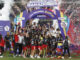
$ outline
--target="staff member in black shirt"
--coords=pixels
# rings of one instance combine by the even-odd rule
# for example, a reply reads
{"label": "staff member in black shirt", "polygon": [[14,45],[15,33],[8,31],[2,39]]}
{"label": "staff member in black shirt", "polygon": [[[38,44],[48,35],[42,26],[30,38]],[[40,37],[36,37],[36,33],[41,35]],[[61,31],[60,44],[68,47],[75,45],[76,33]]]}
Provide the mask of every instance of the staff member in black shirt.
{"label": "staff member in black shirt", "polygon": [[64,49],[63,47],[64,51],[62,59],[63,58],[64,60],[64,56],[66,52],[67,51],[69,59],[70,57],[71,59],[70,54],[69,46],[70,42],[68,39],[68,36],[66,36],[64,42],[63,40],[63,45]]}

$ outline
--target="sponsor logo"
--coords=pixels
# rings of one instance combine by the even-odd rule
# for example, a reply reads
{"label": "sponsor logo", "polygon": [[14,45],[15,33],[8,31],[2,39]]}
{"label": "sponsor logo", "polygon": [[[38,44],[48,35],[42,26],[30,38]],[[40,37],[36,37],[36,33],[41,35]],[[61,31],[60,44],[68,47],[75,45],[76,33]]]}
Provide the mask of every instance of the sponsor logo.
{"label": "sponsor logo", "polygon": [[67,27],[65,22],[61,22],[61,26],[62,28],[66,28]]}
{"label": "sponsor logo", "polygon": [[17,20],[25,20],[25,18],[24,17],[21,17],[17,18]]}
{"label": "sponsor logo", "polygon": [[3,31],[3,26],[0,26],[0,31]]}
{"label": "sponsor logo", "polygon": [[60,17],[57,19],[61,20],[65,20],[66,18],[64,17]]}
{"label": "sponsor logo", "polygon": [[5,26],[4,29],[5,31],[9,31],[10,30],[9,26]]}

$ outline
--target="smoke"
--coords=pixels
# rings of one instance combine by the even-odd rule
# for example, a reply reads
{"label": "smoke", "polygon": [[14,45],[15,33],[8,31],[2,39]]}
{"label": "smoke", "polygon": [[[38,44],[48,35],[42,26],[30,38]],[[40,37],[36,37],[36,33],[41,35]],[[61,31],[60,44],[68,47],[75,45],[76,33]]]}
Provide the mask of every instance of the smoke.
{"label": "smoke", "polygon": [[0,21],[9,21],[10,20],[9,15],[10,15],[11,7],[13,6],[14,2],[14,0],[4,0],[0,0],[0,4],[1,2],[2,1],[4,3],[4,7],[1,9],[0,10]]}

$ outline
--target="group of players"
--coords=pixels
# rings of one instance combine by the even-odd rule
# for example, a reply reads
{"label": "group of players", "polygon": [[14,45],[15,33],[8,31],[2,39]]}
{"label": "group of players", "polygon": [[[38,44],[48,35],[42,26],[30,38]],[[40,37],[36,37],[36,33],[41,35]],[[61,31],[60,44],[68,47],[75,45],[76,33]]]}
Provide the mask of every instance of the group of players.
{"label": "group of players", "polygon": [[[37,26],[35,22],[33,25],[27,25],[27,27],[23,29],[22,30],[19,26],[18,28],[15,33],[14,32],[11,36],[9,33],[9,31],[7,34],[4,39],[5,43],[4,41],[3,45],[4,44],[6,48],[6,52],[8,48],[11,52],[12,49],[14,52],[14,57],[19,56],[24,56],[22,57],[26,58],[26,56],[30,56],[32,58],[49,57],[48,56],[54,57],[52,56],[64,56],[67,49],[68,53],[69,57],[70,57],[69,49],[68,42],[67,43],[63,43],[64,41],[63,42],[63,37],[62,36],[59,28],[57,28],[55,32],[55,27],[54,29],[51,25],[50,27],[50,24],[46,25],[47,24],[40,25],[39,23]],[[3,50],[4,46],[1,47],[1,43],[0,45],[0,49],[1,53],[0,51],[0,56],[2,56],[3,52],[4,48]],[[4,40],[1,38],[0,37],[0,41]],[[66,37],[66,42],[68,39],[68,37]],[[63,48],[63,44],[65,47],[65,49],[64,49]],[[63,54],[63,49],[64,51],[64,52]],[[13,46],[13,50],[12,48]]]}

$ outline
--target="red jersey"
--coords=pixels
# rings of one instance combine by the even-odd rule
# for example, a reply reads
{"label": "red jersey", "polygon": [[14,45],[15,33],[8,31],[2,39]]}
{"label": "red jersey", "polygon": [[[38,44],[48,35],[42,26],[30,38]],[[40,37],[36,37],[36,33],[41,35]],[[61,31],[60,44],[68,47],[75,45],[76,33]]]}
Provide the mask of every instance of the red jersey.
{"label": "red jersey", "polygon": [[18,39],[18,35],[14,34],[16,35],[14,35],[15,43],[18,43],[19,37]]}
{"label": "red jersey", "polygon": [[4,47],[5,43],[2,37],[0,44],[0,46]]}

